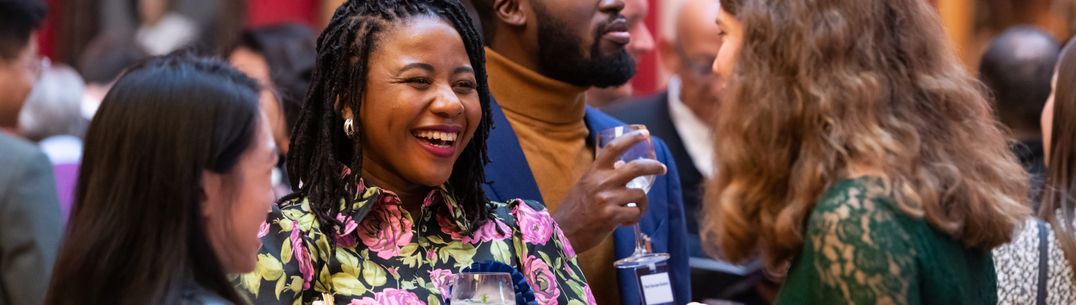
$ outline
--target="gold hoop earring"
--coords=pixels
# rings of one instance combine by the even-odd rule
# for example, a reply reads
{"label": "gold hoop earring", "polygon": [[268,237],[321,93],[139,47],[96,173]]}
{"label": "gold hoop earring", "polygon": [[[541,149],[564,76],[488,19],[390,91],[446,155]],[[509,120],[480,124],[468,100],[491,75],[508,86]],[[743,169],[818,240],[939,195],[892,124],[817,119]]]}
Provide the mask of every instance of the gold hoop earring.
{"label": "gold hoop earring", "polygon": [[353,137],[355,133],[353,119],[346,119],[344,123],[344,128],[345,134],[349,137]]}

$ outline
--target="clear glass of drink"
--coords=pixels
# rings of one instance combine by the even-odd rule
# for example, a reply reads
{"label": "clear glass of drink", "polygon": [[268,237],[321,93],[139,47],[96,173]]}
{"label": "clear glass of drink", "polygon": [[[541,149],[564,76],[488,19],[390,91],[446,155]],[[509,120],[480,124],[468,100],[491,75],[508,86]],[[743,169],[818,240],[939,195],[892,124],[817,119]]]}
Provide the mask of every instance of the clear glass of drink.
{"label": "clear glass of drink", "polygon": [[[666,253],[652,253],[648,246],[648,237],[642,233],[638,223],[633,226],[636,239],[636,245],[633,255],[619,260],[613,264],[618,268],[631,269],[649,266],[668,260],[670,255]],[[618,137],[632,135],[647,130],[646,125],[635,124],[619,126],[600,131],[597,136],[597,151],[599,152],[609,143]],[[650,137],[636,144],[629,148],[617,158],[616,166],[640,159],[647,159],[656,160],[656,154]],[[655,175],[638,176],[627,183],[627,187],[640,189],[648,193],[655,180]],[[630,203],[625,206],[635,206],[635,203]]]}
{"label": "clear glass of drink", "polygon": [[516,305],[514,286],[510,273],[496,272],[464,272],[457,275],[452,287],[450,303],[454,305]]}

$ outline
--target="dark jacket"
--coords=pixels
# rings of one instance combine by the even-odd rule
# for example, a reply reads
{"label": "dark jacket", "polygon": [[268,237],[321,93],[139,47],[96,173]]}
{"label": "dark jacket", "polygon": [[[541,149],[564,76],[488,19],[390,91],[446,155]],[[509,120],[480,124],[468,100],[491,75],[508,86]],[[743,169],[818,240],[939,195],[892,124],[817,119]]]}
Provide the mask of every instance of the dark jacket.
{"label": "dark jacket", "polygon": [[641,124],[646,125],[653,135],[665,140],[672,157],[678,165],[679,179],[681,183],[688,234],[698,235],[698,218],[705,180],[685,148],[684,144],[673,122],[669,109],[667,91],[663,91],[653,95],[642,97],[611,105],[603,110],[610,115],[629,124]]}
{"label": "dark jacket", "polygon": [[[658,160],[666,165],[668,172],[666,176],[658,176],[648,195],[649,208],[640,223],[641,230],[650,237],[654,251],[672,254],[669,264],[670,276],[676,305],[690,302],[690,275],[683,206],[676,163],[670,154],[668,147],[659,139],[655,138],[654,144]],[[490,104],[493,121],[493,129],[487,142],[491,163],[486,166],[486,177],[489,182],[484,187],[487,196],[493,201],[504,201],[515,198],[538,200],[542,198],[517,137],[500,107],[494,102]],[[619,276],[621,300],[623,304],[641,304],[639,288],[633,272],[620,271]],[[587,107],[585,118],[586,124],[592,135],[602,129],[619,126],[625,124],[595,109]],[[634,233],[630,227],[622,227],[613,232],[616,259],[630,256],[634,249]],[[587,144],[593,146],[593,136]]]}

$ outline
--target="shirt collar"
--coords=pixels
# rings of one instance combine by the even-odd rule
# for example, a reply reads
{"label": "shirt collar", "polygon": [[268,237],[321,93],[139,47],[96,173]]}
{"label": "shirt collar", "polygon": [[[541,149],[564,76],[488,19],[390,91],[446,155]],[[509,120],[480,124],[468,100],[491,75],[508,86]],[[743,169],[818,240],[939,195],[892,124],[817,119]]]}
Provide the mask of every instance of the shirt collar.
{"label": "shirt collar", "polygon": [[698,118],[693,111],[684,104],[680,97],[680,80],[676,77],[671,77],[668,83],[668,105],[672,123],[684,146],[696,168],[704,177],[712,177],[714,172],[713,163],[714,154],[713,149],[713,140],[710,125]]}
{"label": "shirt collar", "polygon": [[[338,213],[337,218],[343,220],[352,220],[357,223],[361,222],[372,210],[385,205],[394,205],[403,206],[402,202],[398,195],[392,191],[375,186],[367,185],[365,181],[360,178],[356,189],[356,198],[352,200],[340,199]],[[472,226],[463,213],[463,209],[451,195],[444,184],[428,192],[423,202],[422,213],[432,212],[452,221],[457,227],[464,231],[468,231]],[[411,215],[412,220],[422,220],[422,215]],[[345,176],[350,174],[350,170],[345,169]],[[343,211],[352,211],[347,214]]]}

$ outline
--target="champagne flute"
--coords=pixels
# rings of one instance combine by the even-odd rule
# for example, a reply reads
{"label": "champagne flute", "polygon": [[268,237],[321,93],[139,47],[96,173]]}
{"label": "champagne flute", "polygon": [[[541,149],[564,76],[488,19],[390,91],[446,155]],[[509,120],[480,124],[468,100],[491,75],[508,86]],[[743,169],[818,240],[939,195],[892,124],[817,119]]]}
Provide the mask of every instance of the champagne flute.
{"label": "champagne flute", "polygon": [[[618,260],[614,264],[617,268],[626,269],[633,269],[656,264],[668,260],[671,256],[666,253],[651,253],[649,247],[649,238],[641,232],[640,226],[637,222],[633,227],[636,243],[634,252],[631,256]],[[651,140],[649,137],[627,149],[624,153],[617,158],[616,166],[640,159],[647,159],[656,160],[656,154]],[[648,130],[645,125],[636,124],[615,127],[600,131],[597,136],[597,151],[601,151],[608,143],[621,136],[630,135]],[[656,178],[653,174],[634,178],[625,185],[629,188],[634,188],[649,192]],[[636,207],[636,203],[630,203],[625,206]]]}
{"label": "champagne flute", "polygon": [[464,272],[457,275],[452,287],[450,303],[453,305],[516,305],[514,286],[510,273],[496,272]]}

